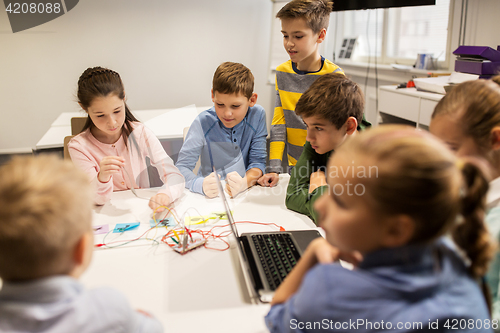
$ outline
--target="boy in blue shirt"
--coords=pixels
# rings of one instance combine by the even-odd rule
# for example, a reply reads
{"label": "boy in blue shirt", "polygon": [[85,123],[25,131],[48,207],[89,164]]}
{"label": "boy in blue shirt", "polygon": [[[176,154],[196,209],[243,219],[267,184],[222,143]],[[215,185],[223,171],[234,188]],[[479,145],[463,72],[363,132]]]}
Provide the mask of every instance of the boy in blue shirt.
{"label": "boy in blue shirt", "polygon": [[[176,165],[186,179],[186,188],[196,193],[202,194],[210,198],[216,197],[218,193],[213,167],[226,179],[226,192],[233,197],[249,187],[253,186],[264,173],[266,160],[266,140],[267,132],[265,118],[265,111],[261,106],[256,104],[257,94],[253,92],[254,84],[254,78],[250,70],[242,64],[230,62],[225,62],[218,67],[214,74],[211,93],[214,107],[202,112],[193,122],[188,132],[180,152]],[[199,158],[201,163],[197,175],[193,171]]]}
{"label": "boy in blue shirt", "polygon": [[148,315],[132,309],[123,295],[111,288],[85,289],[78,279],[88,266],[92,256],[94,245],[91,223],[94,193],[87,176],[72,163],[53,156],[15,158],[0,169],[0,277],[4,281],[0,293],[0,332],[76,332],[83,333],[106,332],[131,332],[158,333],[163,332],[160,322]]}

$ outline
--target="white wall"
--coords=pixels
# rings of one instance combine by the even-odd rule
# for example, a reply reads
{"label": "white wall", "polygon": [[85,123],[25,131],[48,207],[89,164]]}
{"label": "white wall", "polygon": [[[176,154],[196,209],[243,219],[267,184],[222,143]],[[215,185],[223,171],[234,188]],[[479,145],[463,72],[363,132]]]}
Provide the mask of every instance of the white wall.
{"label": "white wall", "polygon": [[201,0],[183,1],[161,0],[81,0],[73,10],[49,23],[13,35],[3,4],[0,8],[0,153],[11,153],[31,150],[61,112],[79,111],[75,96],[78,77],[87,67],[98,66],[110,67],[120,73],[124,82],[129,104],[132,110],[177,107],[193,104],[200,106],[211,104],[210,91],[213,72],[220,63],[226,61],[241,62],[251,69],[256,79],[255,91],[260,95],[258,101],[271,115],[273,101],[272,90],[267,83],[272,2],[268,0]]}
{"label": "white wall", "polygon": [[[211,103],[209,93],[214,70],[223,61],[242,62],[252,70],[256,78],[255,90],[259,95],[258,102],[266,108],[269,122],[272,116],[274,99],[273,88],[267,82],[272,13],[272,0],[193,0],[188,2],[167,0],[81,0],[73,10],[55,20],[23,32],[12,34],[4,7],[0,4],[0,154],[30,151],[61,112],[79,110],[75,98],[77,79],[86,67],[99,65],[112,68],[120,73],[124,81],[130,107],[134,110],[185,106],[189,104],[207,105]],[[500,11],[500,0],[470,0],[465,44],[496,47],[500,40],[497,33],[500,29],[500,21],[497,16]],[[375,109],[374,100],[369,98],[377,96],[372,69],[366,90],[367,102],[367,116],[372,122]],[[461,0],[454,0],[456,14],[450,51],[456,49],[457,33]],[[366,72],[366,68],[352,68],[342,66],[364,89],[365,77],[357,74]],[[386,75],[378,85],[406,81],[397,74],[391,79]],[[329,40],[325,56],[330,59],[333,52],[333,41]],[[333,37],[336,22],[333,17],[328,34]]]}
{"label": "white wall", "polygon": [[499,17],[500,11],[500,0],[469,0],[468,8],[467,29],[465,36],[465,45],[470,45],[489,46],[495,49],[500,43],[499,30],[500,32],[500,21]]}

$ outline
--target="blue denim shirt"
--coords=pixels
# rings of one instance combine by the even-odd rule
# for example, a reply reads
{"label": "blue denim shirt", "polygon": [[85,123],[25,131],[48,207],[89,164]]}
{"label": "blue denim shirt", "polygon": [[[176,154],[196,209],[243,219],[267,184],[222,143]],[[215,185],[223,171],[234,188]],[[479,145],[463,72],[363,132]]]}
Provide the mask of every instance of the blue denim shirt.
{"label": "blue denim shirt", "polygon": [[95,333],[107,332],[122,333],[162,333],[163,329],[161,324],[157,319],[149,317],[132,309],[126,298],[119,292],[109,288],[101,288],[86,290],[82,284],[75,279],[68,276],[59,275],[30,281],[14,283],[5,282],[0,292],[0,332],[22,333],[47,332],[55,333],[60,332]]}
{"label": "blue denim shirt", "polygon": [[[297,292],[284,303],[273,306],[266,317],[266,324],[271,332],[373,332],[377,331],[392,332],[408,332],[423,329],[446,328],[446,324],[456,332],[492,332],[492,324],[484,298],[476,281],[469,277],[464,262],[452,248],[452,244],[445,239],[440,239],[433,244],[411,245],[390,249],[384,249],[367,254],[359,267],[352,270],[345,269],[337,263],[316,265],[305,276]],[[469,327],[463,323],[475,322]]]}
{"label": "blue denim shirt", "polygon": [[[186,188],[197,193],[204,194],[202,187],[204,178],[213,172],[212,164],[223,178],[230,172],[237,171],[243,178],[249,169],[260,168],[264,174],[266,161],[266,140],[267,132],[265,116],[265,111],[259,104],[249,108],[245,117],[241,122],[232,128],[225,127],[218,117],[213,107],[199,114],[190,127],[178,157],[176,165],[186,179]],[[199,157],[201,164],[197,176],[192,172]]]}

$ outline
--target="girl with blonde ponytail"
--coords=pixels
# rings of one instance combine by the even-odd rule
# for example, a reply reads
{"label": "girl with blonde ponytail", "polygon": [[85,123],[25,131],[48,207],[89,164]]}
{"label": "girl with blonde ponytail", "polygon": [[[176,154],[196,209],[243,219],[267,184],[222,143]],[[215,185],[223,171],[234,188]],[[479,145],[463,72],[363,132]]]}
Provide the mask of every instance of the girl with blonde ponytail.
{"label": "girl with blonde ponytail", "polygon": [[[430,127],[431,132],[445,142],[452,151],[459,157],[467,157],[480,158],[486,162],[486,168],[491,179],[486,201],[486,220],[489,231],[495,240],[500,240],[500,84],[500,76],[496,76],[491,80],[482,80],[469,81],[459,84],[444,96],[436,107],[432,116]],[[500,320],[500,252],[497,252],[486,275],[486,280],[489,287],[493,304],[492,309],[492,317]],[[477,228],[473,227],[466,231],[464,226],[460,236],[464,242],[470,234],[476,232]]]}
{"label": "girl with blonde ponytail", "polygon": [[[380,330],[406,332],[424,329],[459,329],[477,332],[489,332],[498,327],[498,322],[490,320],[487,304],[478,283],[485,274],[494,249],[483,221],[488,181],[481,169],[475,161],[459,160],[438,140],[429,134],[404,126],[382,126],[361,133],[345,142],[330,159],[327,170],[328,192],[315,202],[326,237],[312,242],[296,266],[276,291],[266,322],[272,332],[287,332],[296,330],[355,331],[373,331]],[[355,268],[347,269],[338,263],[339,259],[350,262]],[[444,235],[452,235],[453,241]]]}

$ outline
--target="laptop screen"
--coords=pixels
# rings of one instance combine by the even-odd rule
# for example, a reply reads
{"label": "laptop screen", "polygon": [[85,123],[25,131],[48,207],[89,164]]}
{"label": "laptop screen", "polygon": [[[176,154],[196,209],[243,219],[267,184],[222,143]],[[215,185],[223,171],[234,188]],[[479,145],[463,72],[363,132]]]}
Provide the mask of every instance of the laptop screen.
{"label": "laptop screen", "polygon": [[235,236],[237,240],[238,246],[240,249],[241,253],[243,253],[243,250],[239,241],[239,236],[234,220],[232,213],[229,207],[221,181],[214,167],[213,169],[218,187],[220,196],[222,198],[223,204],[227,214],[230,227],[232,232]]}

